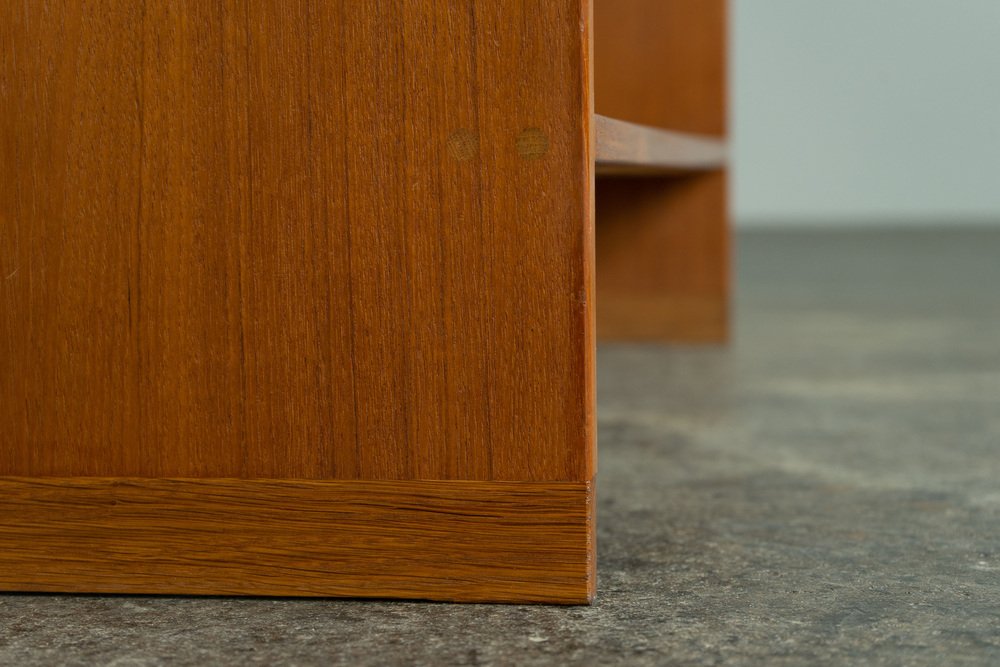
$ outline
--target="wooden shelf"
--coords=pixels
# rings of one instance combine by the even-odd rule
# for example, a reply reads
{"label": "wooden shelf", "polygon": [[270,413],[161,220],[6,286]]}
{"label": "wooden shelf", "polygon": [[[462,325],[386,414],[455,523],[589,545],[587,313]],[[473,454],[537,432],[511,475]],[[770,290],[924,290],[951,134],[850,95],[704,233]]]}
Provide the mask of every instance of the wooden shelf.
{"label": "wooden shelf", "polygon": [[598,176],[619,175],[643,175],[674,174],[719,169],[726,165],[726,146],[723,140],[711,137],[667,130],[636,124],[595,114],[594,120],[596,139],[596,166]]}

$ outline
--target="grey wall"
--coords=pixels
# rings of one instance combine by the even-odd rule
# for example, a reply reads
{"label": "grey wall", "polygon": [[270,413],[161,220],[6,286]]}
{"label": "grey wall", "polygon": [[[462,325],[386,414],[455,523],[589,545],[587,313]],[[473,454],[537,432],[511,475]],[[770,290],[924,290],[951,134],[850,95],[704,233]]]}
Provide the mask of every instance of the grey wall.
{"label": "grey wall", "polygon": [[1000,0],[732,0],[731,120],[734,168],[732,202],[738,225],[762,224],[1000,223]]}

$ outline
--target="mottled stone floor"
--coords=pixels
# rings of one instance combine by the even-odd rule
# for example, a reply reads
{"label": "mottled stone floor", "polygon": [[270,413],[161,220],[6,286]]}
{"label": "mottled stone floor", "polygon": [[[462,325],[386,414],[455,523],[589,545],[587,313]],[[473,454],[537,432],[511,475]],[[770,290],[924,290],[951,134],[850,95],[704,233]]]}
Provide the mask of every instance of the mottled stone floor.
{"label": "mottled stone floor", "polygon": [[574,608],[335,601],[0,595],[0,664],[150,665],[249,664],[649,664],[1000,664],[1000,231],[927,232],[755,232],[741,237],[736,339],[729,349],[613,345],[600,348],[599,598],[595,606]]}

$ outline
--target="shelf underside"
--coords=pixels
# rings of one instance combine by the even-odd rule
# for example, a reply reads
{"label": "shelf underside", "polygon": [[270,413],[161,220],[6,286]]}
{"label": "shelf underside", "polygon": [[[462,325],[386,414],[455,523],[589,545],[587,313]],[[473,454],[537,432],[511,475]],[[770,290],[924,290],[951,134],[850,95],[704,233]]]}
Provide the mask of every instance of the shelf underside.
{"label": "shelf underside", "polygon": [[663,175],[677,174],[718,169],[726,165],[726,145],[722,139],[650,127],[614,119],[595,114],[594,121],[596,140],[596,171],[598,176]]}

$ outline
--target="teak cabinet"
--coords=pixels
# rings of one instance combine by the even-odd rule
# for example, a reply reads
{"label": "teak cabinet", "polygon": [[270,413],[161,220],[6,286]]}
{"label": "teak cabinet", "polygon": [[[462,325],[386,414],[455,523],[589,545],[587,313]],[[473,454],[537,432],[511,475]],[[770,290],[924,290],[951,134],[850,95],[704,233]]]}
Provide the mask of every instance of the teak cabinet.
{"label": "teak cabinet", "polygon": [[721,0],[588,0],[278,1],[65,0],[2,3],[0,29],[0,589],[9,591],[401,597],[472,601],[587,602],[595,592],[595,332],[612,338],[710,341],[725,337],[727,284],[724,149],[724,8]]}

